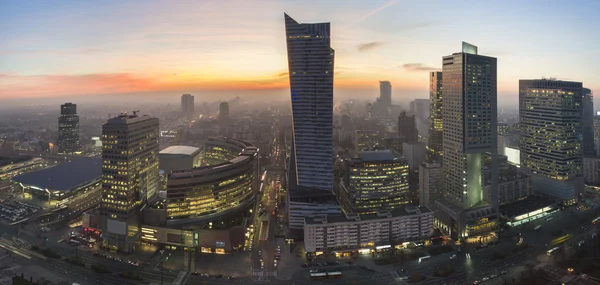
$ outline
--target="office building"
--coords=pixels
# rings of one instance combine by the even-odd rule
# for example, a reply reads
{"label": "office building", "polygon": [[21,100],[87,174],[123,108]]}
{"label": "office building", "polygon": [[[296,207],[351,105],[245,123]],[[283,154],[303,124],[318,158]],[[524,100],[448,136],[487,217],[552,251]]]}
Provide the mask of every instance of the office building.
{"label": "office building", "polygon": [[355,143],[355,155],[358,156],[360,152],[365,151],[370,151],[382,149],[383,145],[381,144],[379,132],[375,130],[356,130],[354,135]]}
{"label": "office building", "polygon": [[135,111],[133,115],[123,114],[110,119],[102,127],[102,200],[100,206],[100,211],[106,218],[103,230],[104,239],[108,246],[127,252],[131,251],[139,233],[137,229],[139,224],[137,215],[142,207],[157,196],[159,184],[159,147],[158,143],[159,129],[159,119],[147,115],[139,116]]}
{"label": "office building", "polygon": [[374,213],[378,211],[398,209],[411,202],[409,196],[409,187],[408,166],[404,160],[395,156],[390,150],[381,150],[379,151],[367,151],[361,152],[358,158],[345,159],[343,166],[343,178],[341,182],[338,197],[345,213]]}
{"label": "office building", "polygon": [[498,127],[497,125],[498,130],[498,134],[499,136],[506,135],[509,133],[509,125],[506,123],[498,123]]}
{"label": "office building", "polygon": [[581,82],[573,82],[548,79],[536,79],[532,80],[519,80],[520,149],[521,165],[532,174],[532,189],[539,193],[553,198],[561,202],[565,205],[571,205],[576,202],[584,187],[583,174],[583,163],[582,140],[583,88]]}
{"label": "office building", "polygon": [[428,121],[430,113],[430,103],[429,99],[416,99],[410,102],[410,113],[416,117],[417,122],[422,121]]}
{"label": "office building", "polygon": [[77,115],[76,104],[70,103],[66,103],[61,106],[61,114],[58,120],[58,140],[57,144],[58,148],[58,152],[62,154],[72,154],[76,153],[81,152],[81,149],[79,135],[79,116]]}
{"label": "office building", "polygon": [[[515,165],[508,161],[508,156],[498,155],[498,171],[499,175],[498,188],[498,201],[499,205],[504,205],[523,200],[532,195],[531,178],[528,174]],[[491,196],[491,172],[489,166],[484,172],[484,193]],[[486,166],[490,165],[490,160],[486,158]],[[485,200],[491,200],[491,197],[486,197]]]}
{"label": "office building", "polygon": [[595,146],[594,139],[594,110],[593,95],[591,90],[587,88],[583,88],[583,96],[582,103],[583,107],[582,112],[582,120],[581,124],[582,132],[582,141],[583,157],[592,157],[596,156]]}
{"label": "office building", "polygon": [[597,155],[600,155],[600,112],[595,115],[594,117],[593,125],[594,131],[594,138],[595,150]]}
{"label": "office building", "polygon": [[334,51],[330,46],[330,23],[302,24],[297,22],[285,13],[286,34],[293,121],[293,138],[291,155],[295,157],[296,165],[294,181],[301,186],[331,191],[333,180],[332,170],[333,120],[333,101]]}
{"label": "office building", "polygon": [[[250,213],[251,203],[255,201],[259,186],[258,148],[247,142],[239,140],[226,138],[212,138],[207,144],[213,146],[220,142],[220,147],[209,147],[205,152],[218,152],[226,148],[232,153],[236,153],[234,157],[219,156],[223,158],[215,163],[200,167],[177,170],[168,174],[167,185],[167,197],[166,210],[167,226],[188,224],[201,225],[213,221],[220,220],[219,225],[228,224],[240,217],[244,216],[242,212]],[[229,218],[221,221],[223,216],[229,216]]]}
{"label": "office building", "polygon": [[194,114],[195,110],[194,109],[194,96],[190,94],[183,94],[181,97],[181,111],[184,115],[184,116],[188,118],[192,118]]}
{"label": "office building", "polygon": [[159,169],[164,171],[167,173],[172,171],[185,169],[189,169],[200,166],[202,161],[201,157],[201,153],[200,149],[196,147],[186,146],[181,146],[170,146],[164,149],[159,152]]}
{"label": "office building", "polygon": [[430,109],[429,124],[429,130],[428,147],[433,159],[435,159],[442,155],[443,149],[442,150],[443,143],[442,110],[443,106],[442,87],[442,79],[443,77],[442,72],[437,71],[430,73],[430,84],[429,91],[430,95],[429,104]]}
{"label": "office building", "polygon": [[[464,240],[477,240],[479,236],[483,238],[497,229],[498,215],[497,186],[498,181],[497,156],[497,58],[480,55],[476,46],[463,42],[462,52],[443,57],[443,104],[442,113],[443,135],[443,165],[444,177],[443,200],[436,201],[436,207],[442,210],[439,219],[441,228],[454,238]],[[492,174],[490,193],[484,193],[483,171],[486,152],[491,155],[490,167]],[[483,199],[489,196],[491,200]]]}
{"label": "office building", "polygon": [[441,163],[422,163],[419,167],[419,205],[422,207],[435,208],[434,201],[440,199],[441,197],[443,186],[443,169]]}
{"label": "office building", "polygon": [[403,248],[410,242],[422,242],[430,237],[433,231],[433,212],[426,208],[410,206],[404,209],[389,211],[383,211],[371,214],[347,214],[343,216],[313,216],[305,219],[304,234],[304,243],[306,252],[314,253],[332,250],[339,252],[348,252],[357,251],[364,254],[379,251],[388,251],[394,248]]}
{"label": "office building", "polygon": [[219,119],[222,120],[228,120],[229,118],[229,106],[228,102],[221,102],[219,105]]}
{"label": "office building", "polygon": [[600,186],[600,157],[583,157],[583,168],[584,174],[583,172],[584,180],[586,185],[595,186],[597,187]]}
{"label": "office building", "polygon": [[336,202],[333,193],[333,90],[334,68],[334,50],[330,47],[331,33],[329,23],[321,23],[305,24],[297,22],[288,15],[284,13],[286,33],[287,53],[289,72],[292,114],[292,140],[291,145],[288,178],[288,216],[290,229],[302,229],[304,222],[304,217],[316,214],[341,213]]}
{"label": "office building", "polygon": [[402,111],[398,118],[398,135],[402,142],[407,142],[412,143],[418,141],[418,131],[416,126],[415,115],[413,114],[409,114],[408,115],[406,111]]}

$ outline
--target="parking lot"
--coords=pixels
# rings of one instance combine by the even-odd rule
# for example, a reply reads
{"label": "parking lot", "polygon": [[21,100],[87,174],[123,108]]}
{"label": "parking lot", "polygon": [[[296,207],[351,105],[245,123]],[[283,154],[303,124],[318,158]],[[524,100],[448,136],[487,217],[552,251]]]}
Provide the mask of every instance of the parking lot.
{"label": "parking lot", "polygon": [[41,207],[22,202],[12,200],[14,201],[6,201],[0,204],[0,218],[5,221],[10,222],[16,222],[24,219],[31,215],[36,213],[42,209]]}

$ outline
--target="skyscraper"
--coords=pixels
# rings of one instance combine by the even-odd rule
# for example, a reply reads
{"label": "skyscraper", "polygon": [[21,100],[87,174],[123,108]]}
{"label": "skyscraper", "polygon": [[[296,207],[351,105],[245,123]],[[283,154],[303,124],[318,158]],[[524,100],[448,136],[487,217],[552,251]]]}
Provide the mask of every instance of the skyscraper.
{"label": "skyscraper", "polygon": [[[443,71],[442,87],[443,104],[442,113],[443,135],[443,168],[444,176],[443,203],[438,207],[450,217],[446,229],[454,236],[461,239],[477,236],[484,236],[489,232],[496,229],[498,208],[497,197],[498,170],[497,147],[497,58],[480,55],[476,46],[463,42],[462,52],[443,57]],[[492,180],[490,189],[491,193],[484,193],[484,163],[486,159],[491,159]],[[489,201],[485,201],[483,197],[490,197]]]}
{"label": "skyscraper", "polygon": [[596,156],[595,146],[594,139],[594,108],[592,91],[587,88],[583,88],[583,99],[582,122],[582,141],[583,155],[586,157],[591,157]]}
{"label": "skyscraper", "polygon": [[429,125],[429,131],[428,148],[434,159],[443,153],[442,148],[443,144],[442,111],[443,106],[442,87],[442,72],[437,71],[430,73],[430,84],[429,91],[430,95],[429,104],[430,108]]}
{"label": "skyscraper", "polygon": [[79,137],[79,117],[76,110],[76,104],[70,103],[66,103],[61,106],[61,114],[58,120],[58,152],[64,154],[72,154],[81,151]]}
{"label": "skyscraper", "polygon": [[290,178],[301,186],[321,189],[327,191],[332,191],[333,175],[332,165],[333,149],[333,89],[334,67],[334,51],[330,46],[330,23],[302,24],[297,22],[285,13],[285,19],[289,73],[293,122],[293,137],[291,153],[295,161],[295,177]]}
{"label": "skyscraper", "polygon": [[584,92],[581,82],[560,81],[551,79],[539,79],[537,80],[519,80],[519,87],[520,149],[522,167],[531,172],[533,190],[556,199],[567,205],[575,203],[584,186],[583,179],[582,122]]}
{"label": "skyscraper", "polygon": [[299,23],[284,13],[285,22],[292,114],[292,137],[288,177],[288,216],[290,229],[297,230],[303,228],[305,217],[318,214],[341,213],[333,195],[333,89],[334,67],[334,51],[330,46],[330,23],[303,24]]}
{"label": "skyscraper", "polygon": [[391,97],[392,87],[390,82],[388,81],[380,81],[380,96],[379,98],[381,103],[385,105],[388,109],[391,106],[392,102]]}
{"label": "skyscraper", "polygon": [[229,116],[229,104],[226,102],[221,102],[219,106],[219,119],[224,120],[228,120]]}
{"label": "skyscraper", "polygon": [[194,111],[194,96],[190,94],[183,94],[181,97],[181,111],[184,115],[185,117],[189,118],[193,117]]}
{"label": "skyscraper", "polygon": [[117,117],[109,119],[107,123],[102,126],[102,141],[103,145],[102,154],[102,199],[100,207],[102,215],[106,217],[104,235],[109,244],[124,251],[129,251],[138,234],[135,230],[139,211],[149,201],[154,199],[158,195],[159,177],[159,147],[158,143],[159,131],[159,119],[147,115],[138,116],[135,111],[133,115],[122,114]]}

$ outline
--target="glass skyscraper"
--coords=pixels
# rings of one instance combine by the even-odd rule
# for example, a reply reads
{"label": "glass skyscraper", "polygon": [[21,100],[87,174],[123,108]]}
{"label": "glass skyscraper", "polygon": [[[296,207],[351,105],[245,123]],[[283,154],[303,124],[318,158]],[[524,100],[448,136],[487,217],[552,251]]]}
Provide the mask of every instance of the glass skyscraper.
{"label": "glass skyscraper", "polygon": [[430,153],[434,158],[442,154],[443,137],[442,110],[443,106],[442,87],[442,72],[437,71],[430,73],[430,89],[429,87],[430,97],[429,104],[430,108],[429,129],[429,135],[428,146]]}
{"label": "glass skyscraper", "polygon": [[334,68],[334,51],[330,46],[330,23],[300,24],[285,13],[285,21],[291,97],[291,101],[293,120],[293,138],[291,152],[295,177],[289,177],[299,186],[332,191],[333,187],[333,90]]}

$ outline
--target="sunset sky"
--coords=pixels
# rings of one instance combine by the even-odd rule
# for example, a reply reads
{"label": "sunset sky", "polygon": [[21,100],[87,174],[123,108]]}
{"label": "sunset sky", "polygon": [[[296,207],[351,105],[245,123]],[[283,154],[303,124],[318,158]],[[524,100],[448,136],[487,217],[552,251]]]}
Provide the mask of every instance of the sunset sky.
{"label": "sunset sky", "polygon": [[244,96],[246,90],[286,93],[288,83],[284,23],[284,11],[299,22],[332,22],[332,46],[336,51],[335,68],[336,98],[375,98],[379,79],[392,81],[395,99],[406,97],[427,97],[428,71],[441,68],[441,57],[460,50],[461,40],[477,45],[481,54],[497,57],[500,101],[516,99],[518,79],[546,77],[580,81],[600,95],[600,1],[570,0],[427,1],[277,0],[118,1],[108,0],[96,1],[4,0],[0,2],[0,100],[8,99],[65,96],[91,96],[95,94],[193,93],[199,95],[225,91],[232,96]]}

